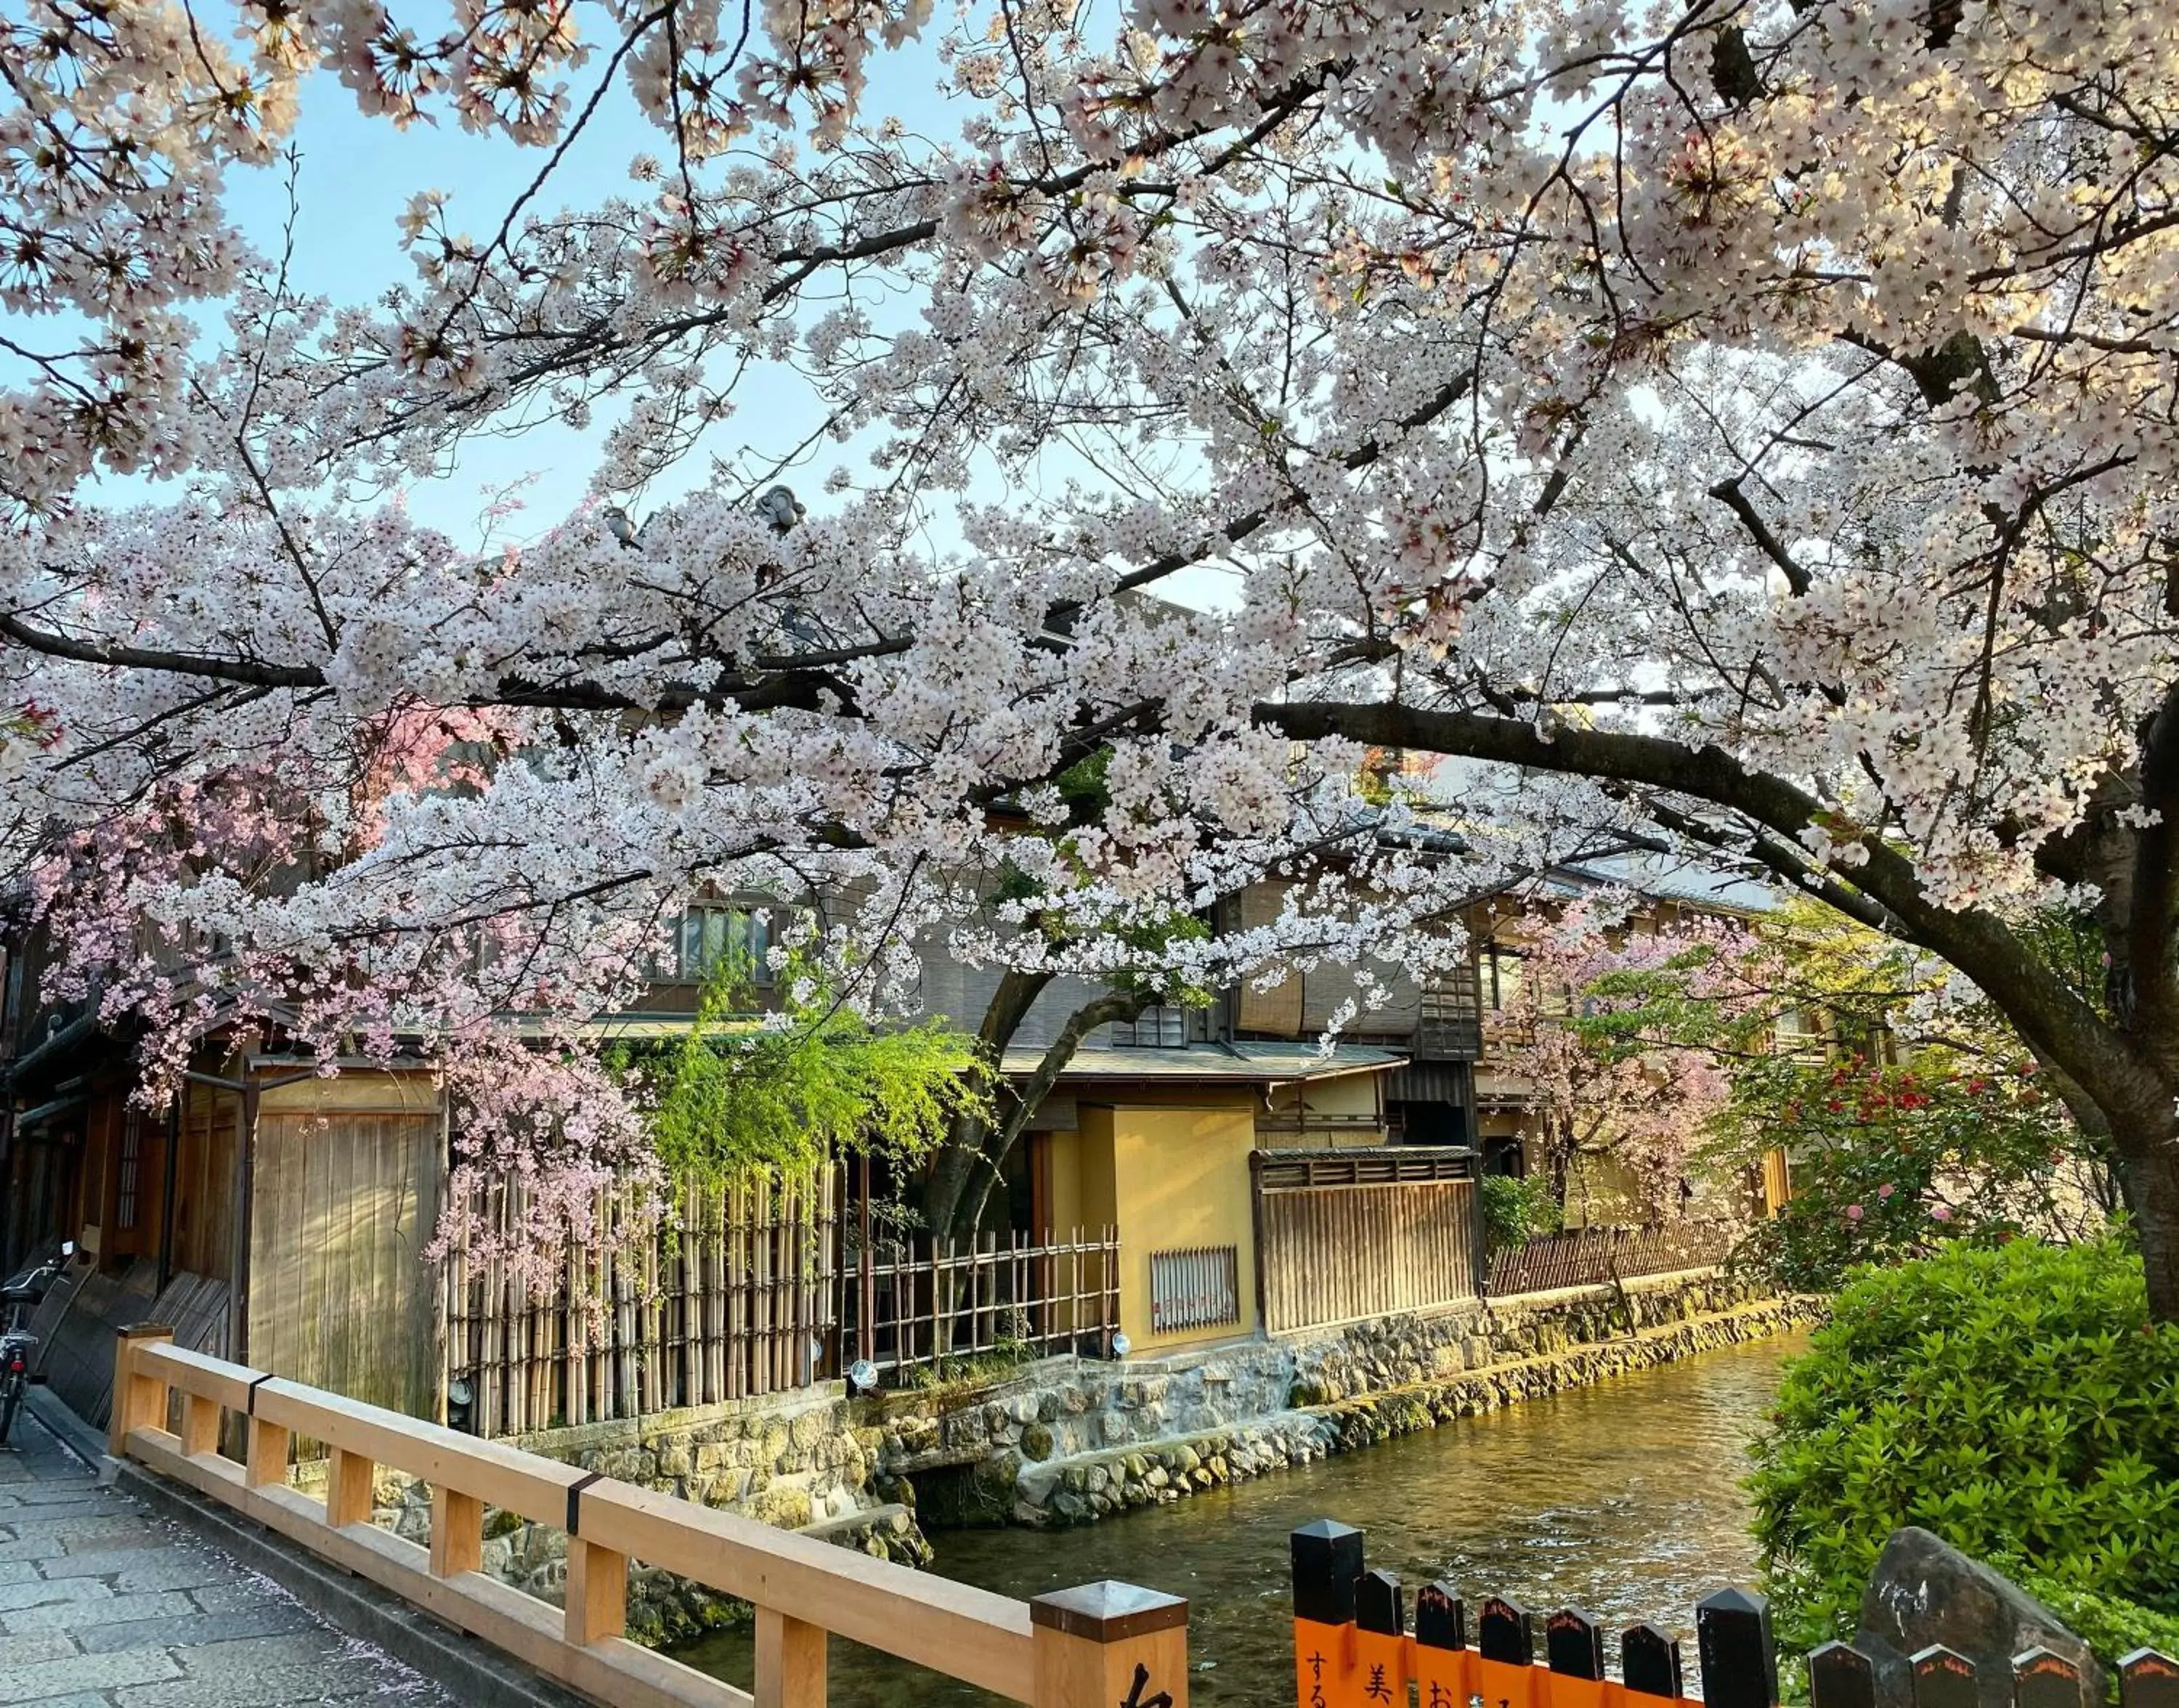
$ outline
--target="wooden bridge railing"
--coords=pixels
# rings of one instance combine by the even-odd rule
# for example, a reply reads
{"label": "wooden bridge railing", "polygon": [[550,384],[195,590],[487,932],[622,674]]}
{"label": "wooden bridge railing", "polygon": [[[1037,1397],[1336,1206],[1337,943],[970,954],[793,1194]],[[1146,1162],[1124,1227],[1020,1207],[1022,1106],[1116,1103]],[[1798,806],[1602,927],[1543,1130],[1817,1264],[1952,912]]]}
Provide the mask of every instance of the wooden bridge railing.
{"label": "wooden bridge railing", "polygon": [[[1024,1602],[895,1565],[173,1345],[170,1330],[148,1327],[125,1331],[118,1344],[110,1449],[216,1499],[612,1708],[823,1708],[828,1632],[838,1634],[1035,1708],[1106,1708],[1128,1698],[1187,1708],[1186,1601],[1119,1584],[1096,1584]],[[623,1639],[629,1561],[662,1567],[756,1607],[755,1695]],[[481,1574],[482,1527],[487,1505],[568,1534],[564,1610]],[[421,1479],[433,1494],[429,1547],[398,1538],[370,1523],[375,1473],[381,1465]],[[332,1463],[322,1502],[287,1486],[290,1441],[298,1435],[325,1442]],[[245,1459],[238,1464],[218,1452],[223,1415],[244,1419]],[[178,1433],[167,1428],[174,1393],[181,1397]]]}

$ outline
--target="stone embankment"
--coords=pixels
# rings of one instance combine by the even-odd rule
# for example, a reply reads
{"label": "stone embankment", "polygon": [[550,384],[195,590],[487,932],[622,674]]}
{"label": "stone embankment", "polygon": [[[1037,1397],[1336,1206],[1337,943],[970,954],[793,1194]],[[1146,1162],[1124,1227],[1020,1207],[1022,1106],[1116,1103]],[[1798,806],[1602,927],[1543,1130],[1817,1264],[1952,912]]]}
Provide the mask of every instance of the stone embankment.
{"label": "stone embankment", "polygon": [[[1291,1410],[1279,1415],[1183,1439],[1022,1466],[1017,1479],[1015,1521],[1025,1524],[1076,1525],[1309,1461],[1691,1355],[1776,1333],[1816,1319],[1821,1310],[1814,1301],[1787,1299],[1644,1329],[1631,1336],[1605,1344],[1578,1345]],[[1297,1396],[1309,1393],[1312,1384],[1299,1383]]]}
{"label": "stone embankment", "polygon": [[[1363,1322],[1316,1334],[1227,1344],[1196,1353],[1117,1365],[1067,1358],[1041,1360],[996,1383],[848,1399],[836,1383],[793,1398],[731,1403],[522,1436],[513,1444],[581,1467],[913,1565],[931,1557],[923,1525],[1081,1524],[1620,1374],[1779,1332],[1819,1316],[1819,1301],[1770,1298],[1746,1280],[1708,1270]],[[740,1618],[740,1605],[652,1568],[639,1568],[630,1585],[630,1634],[668,1644]],[[567,1540],[563,1531],[497,1512],[488,1515],[484,1570],[549,1600],[563,1592]],[[414,1540],[428,1533],[429,1492],[422,1486],[387,1480],[381,1485],[378,1521]]]}
{"label": "stone embankment", "polygon": [[1443,1313],[1374,1320],[1320,1336],[1240,1347],[1113,1371],[1088,1365],[941,1416],[890,1419],[880,1460],[901,1473],[942,1470],[980,1441],[969,1500],[952,1502],[945,1517],[1030,1525],[1077,1525],[1548,1394],[1787,1330],[1820,1317],[1820,1300],[1767,1297],[1748,1283],[1710,1272],[1487,1303]]}

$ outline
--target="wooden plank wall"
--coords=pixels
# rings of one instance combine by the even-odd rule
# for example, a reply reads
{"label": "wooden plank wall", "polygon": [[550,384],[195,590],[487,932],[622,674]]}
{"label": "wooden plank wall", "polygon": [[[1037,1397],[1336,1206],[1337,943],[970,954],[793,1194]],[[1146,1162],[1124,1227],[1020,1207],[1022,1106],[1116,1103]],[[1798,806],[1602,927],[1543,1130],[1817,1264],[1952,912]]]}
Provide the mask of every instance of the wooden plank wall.
{"label": "wooden plank wall", "polygon": [[1464,1180],[1259,1190],[1261,1270],[1265,1328],[1271,1332],[1294,1330],[1457,1303],[1474,1296],[1473,1184]]}
{"label": "wooden plank wall", "polygon": [[[182,1123],[182,1141],[177,1164],[173,1269],[232,1280],[234,1225],[234,1181],[242,1102],[239,1093],[200,1085],[189,1087]],[[156,1233],[151,1248],[156,1250]]]}
{"label": "wooden plank wall", "polygon": [[421,1255],[437,1222],[445,1139],[436,1089],[420,1083],[410,1089],[394,1077],[360,1075],[266,1093],[256,1130],[248,1361],[256,1368],[429,1420],[440,1416],[442,1370],[438,1276]]}

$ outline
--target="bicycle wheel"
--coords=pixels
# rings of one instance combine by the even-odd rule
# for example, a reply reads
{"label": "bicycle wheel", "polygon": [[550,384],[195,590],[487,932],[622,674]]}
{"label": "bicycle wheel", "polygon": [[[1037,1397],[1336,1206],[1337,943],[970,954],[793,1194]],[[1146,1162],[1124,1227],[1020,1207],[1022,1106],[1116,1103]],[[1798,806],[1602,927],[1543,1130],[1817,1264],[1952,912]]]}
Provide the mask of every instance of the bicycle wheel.
{"label": "bicycle wheel", "polygon": [[0,1446],[4,1446],[8,1438],[19,1400],[21,1391],[21,1377],[9,1377],[0,1382]]}

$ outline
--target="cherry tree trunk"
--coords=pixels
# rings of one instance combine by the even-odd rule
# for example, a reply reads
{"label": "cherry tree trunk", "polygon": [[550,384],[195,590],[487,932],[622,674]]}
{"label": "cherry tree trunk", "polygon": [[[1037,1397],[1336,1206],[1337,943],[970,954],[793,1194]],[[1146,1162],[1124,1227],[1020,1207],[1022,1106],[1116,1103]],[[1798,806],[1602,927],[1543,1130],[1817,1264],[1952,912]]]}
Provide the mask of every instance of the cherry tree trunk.
{"label": "cherry tree trunk", "polygon": [[2179,1322],[2179,1139],[2171,1135],[2167,1120],[2156,1138],[2127,1150],[2119,1170],[2132,1215],[2144,1266],[2149,1317],[2154,1322]]}

